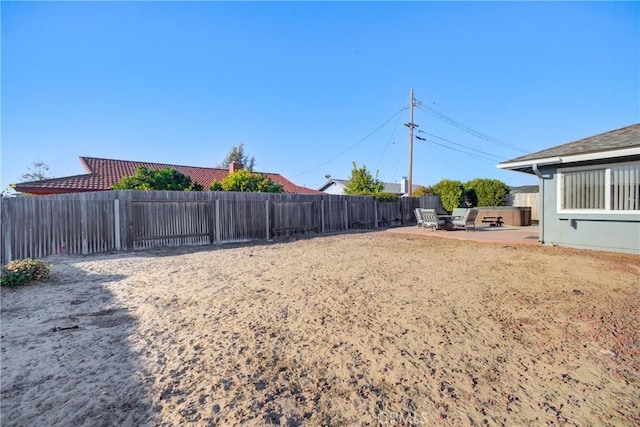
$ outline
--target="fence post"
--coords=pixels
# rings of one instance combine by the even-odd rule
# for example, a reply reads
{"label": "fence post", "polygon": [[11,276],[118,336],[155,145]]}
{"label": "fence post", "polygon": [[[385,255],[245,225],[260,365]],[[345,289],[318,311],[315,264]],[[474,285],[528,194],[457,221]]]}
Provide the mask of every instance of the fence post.
{"label": "fence post", "polygon": [[12,247],[11,249],[12,235],[11,218],[9,214],[9,205],[10,201],[8,198],[2,197],[1,200],[2,207],[1,211],[0,226],[2,228],[1,233],[4,243],[4,248],[2,256],[2,262],[3,264],[7,262],[12,261]]}
{"label": "fence post", "polygon": [[221,239],[220,220],[220,202],[218,198],[216,198],[215,203],[215,242],[216,244],[220,244]]}
{"label": "fence post", "polygon": [[133,242],[133,215],[134,211],[133,204],[133,190],[117,190],[117,196],[120,202],[120,226],[121,246],[123,249],[128,251],[133,250],[134,245]]}
{"label": "fence post", "polygon": [[215,224],[215,215],[216,217],[215,208],[215,201],[211,199],[207,201],[208,226],[209,240],[209,245],[214,244],[216,240],[215,229],[216,229]]}
{"label": "fence post", "polygon": [[321,208],[321,233],[324,234],[325,232],[325,220],[324,203],[324,199],[322,199],[320,204]]}
{"label": "fence post", "polygon": [[268,197],[265,201],[266,217],[266,240],[269,241],[270,239],[270,220],[269,215],[270,209],[269,204],[269,200]]}
{"label": "fence post", "polygon": [[120,218],[120,206],[119,199],[115,198],[114,201],[114,217],[115,247],[116,251],[121,251],[121,241]]}

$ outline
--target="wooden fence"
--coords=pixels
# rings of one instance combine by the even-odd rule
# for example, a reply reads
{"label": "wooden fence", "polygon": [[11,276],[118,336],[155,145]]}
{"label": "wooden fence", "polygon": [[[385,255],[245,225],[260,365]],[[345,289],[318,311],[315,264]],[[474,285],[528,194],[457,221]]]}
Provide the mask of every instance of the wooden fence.
{"label": "wooden fence", "polygon": [[439,197],[402,198],[394,202],[380,202],[366,196],[276,194],[257,193],[148,191],[118,190],[103,192],[8,198],[2,198],[0,225],[2,264],[14,259],[39,258],[55,254],[90,254],[124,250],[128,251],[153,247],[221,244],[308,234],[339,233],[354,229],[371,229],[415,224],[414,209],[418,207],[441,209]]}

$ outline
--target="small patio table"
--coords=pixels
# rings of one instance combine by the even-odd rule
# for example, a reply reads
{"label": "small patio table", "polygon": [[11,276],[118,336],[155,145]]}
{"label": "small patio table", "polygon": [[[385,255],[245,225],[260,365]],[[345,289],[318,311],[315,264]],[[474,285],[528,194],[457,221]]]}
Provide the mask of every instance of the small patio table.
{"label": "small patio table", "polygon": [[452,220],[452,216],[450,215],[437,215],[438,220],[439,219],[442,219],[444,222],[443,230],[444,229],[449,231],[453,229]]}

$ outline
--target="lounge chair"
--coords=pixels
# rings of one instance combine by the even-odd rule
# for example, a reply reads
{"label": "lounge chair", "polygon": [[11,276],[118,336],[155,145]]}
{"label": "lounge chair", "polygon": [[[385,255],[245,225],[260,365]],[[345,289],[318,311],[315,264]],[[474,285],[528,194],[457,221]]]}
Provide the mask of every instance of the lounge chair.
{"label": "lounge chair", "polygon": [[475,232],[475,220],[478,213],[478,209],[468,208],[456,208],[452,213],[452,219],[451,223],[454,229],[463,229],[468,232],[471,227]]}
{"label": "lounge chair", "polygon": [[420,214],[421,209],[420,208],[416,208],[415,207],[414,212],[417,222],[417,226],[420,227],[422,226],[422,221],[421,212]]}
{"label": "lounge chair", "polygon": [[445,221],[437,217],[435,209],[420,209],[420,213],[422,220],[422,226],[425,228],[432,228],[433,232],[434,230],[443,228],[445,225]]}

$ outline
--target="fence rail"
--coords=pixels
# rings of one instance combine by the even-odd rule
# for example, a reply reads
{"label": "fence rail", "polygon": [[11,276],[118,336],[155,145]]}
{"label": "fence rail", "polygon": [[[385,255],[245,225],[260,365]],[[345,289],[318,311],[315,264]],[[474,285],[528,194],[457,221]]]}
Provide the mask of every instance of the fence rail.
{"label": "fence rail", "polygon": [[261,193],[149,191],[118,190],[103,192],[9,198],[2,198],[0,213],[1,258],[3,263],[16,259],[39,258],[55,254],[90,254],[164,246],[204,245],[256,240],[268,240],[281,237],[310,234],[340,233],[355,229],[372,229],[415,224],[414,209],[418,207],[441,209],[439,197],[402,198],[393,202],[381,202],[366,196],[273,194]]}

